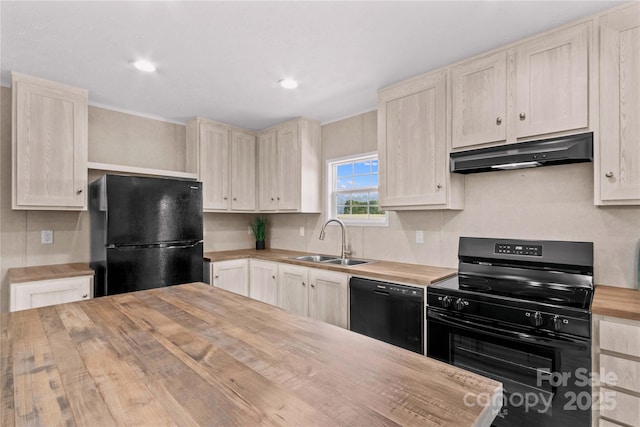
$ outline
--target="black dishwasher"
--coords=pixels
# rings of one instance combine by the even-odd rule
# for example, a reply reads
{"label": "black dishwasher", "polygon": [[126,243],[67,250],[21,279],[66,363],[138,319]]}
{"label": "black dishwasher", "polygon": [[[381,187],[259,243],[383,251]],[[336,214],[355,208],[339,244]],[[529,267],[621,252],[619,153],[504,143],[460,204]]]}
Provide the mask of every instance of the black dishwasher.
{"label": "black dishwasher", "polygon": [[352,277],[349,282],[350,292],[350,329],[355,332],[398,346],[417,353],[424,354],[424,290],[420,288],[395,284],[356,277]]}

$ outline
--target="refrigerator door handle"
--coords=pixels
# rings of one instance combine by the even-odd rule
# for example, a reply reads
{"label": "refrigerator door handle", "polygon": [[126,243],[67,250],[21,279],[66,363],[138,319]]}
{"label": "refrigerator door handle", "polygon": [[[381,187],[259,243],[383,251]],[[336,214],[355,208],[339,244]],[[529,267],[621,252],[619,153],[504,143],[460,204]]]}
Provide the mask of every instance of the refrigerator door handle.
{"label": "refrigerator door handle", "polygon": [[150,244],[128,245],[121,245],[111,244],[106,246],[106,249],[114,249],[120,251],[131,251],[143,249],[159,248],[168,249],[182,249],[193,248],[203,241],[191,241],[189,242],[180,242],[162,243]]}

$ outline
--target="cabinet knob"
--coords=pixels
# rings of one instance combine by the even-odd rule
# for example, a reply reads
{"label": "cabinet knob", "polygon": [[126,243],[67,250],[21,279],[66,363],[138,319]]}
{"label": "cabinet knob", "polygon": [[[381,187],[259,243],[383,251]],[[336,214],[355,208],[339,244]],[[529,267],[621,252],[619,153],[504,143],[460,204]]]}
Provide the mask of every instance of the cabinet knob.
{"label": "cabinet knob", "polygon": [[520,120],[524,120],[526,119],[526,115],[525,112],[521,112],[519,115]]}
{"label": "cabinet knob", "polygon": [[228,200],[228,197],[223,197],[223,200]]}
{"label": "cabinet knob", "polygon": [[612,178],[614,176],[613,172],[608,172],[604,175],[608,178]]}
{"label": "cabinet knob", "polygon": [[218,279],[219,277],[219,275],[214,276],[215,279]]}
{"label": "cabinet knob", "polygon": [[315,288],[315,285],[313,283],[309,286],[311,286],[311,288]]}
{"label": "cabinet knob", "polygon": [[502,117],[497,117],[496,120],[496,124],[499,125],[501,124],[503,120]]}
{"label": "cabinet knob", "polygon": [[273,274],[272,279],[274,279],[275,281],[276,277],[275,274],[274,276]]}
{"label": "cabinet knob", "polygon": [[233,201],[236,201],[238,199],[235,197],[234,196]]}
{"label": "cabinet knob", "polygon": [[437,184],[436,188],[437,187],[439,189],[443,188],[442,187],[442,185],[441,184]]}
{"label": "cabinet knob", "polygon": [[83,192],[83,188],[79,188],[76,190],[77,194],[81,194]]}
{"label": "cabinet knob", "polygon": [[84,299],[86,299],[88,296],[88,294],[83,294],[82,297]]}
{"label": "cabinet knob", "polygon": [[278,202],[280,199],[280,197],[277,197]]}
{"label": "cabinet knob", "polygon": [[274,199],[275,198],[271,197],[271,201],[274,201]]}
{"label": "cabinet knob", "polygon": [[302,286],[306,286],[305,282],[302,282]]}

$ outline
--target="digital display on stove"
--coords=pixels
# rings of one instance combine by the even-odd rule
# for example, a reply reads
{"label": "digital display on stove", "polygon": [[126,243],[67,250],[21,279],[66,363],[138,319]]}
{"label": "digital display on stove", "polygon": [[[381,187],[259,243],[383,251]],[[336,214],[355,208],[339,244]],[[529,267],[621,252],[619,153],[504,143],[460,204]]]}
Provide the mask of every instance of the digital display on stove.
{"label": "digital display on stove", "polygon": [[526,245],[504,244],[500,244],[496,243],[494,251],[496,254],[519,255],[529,256],[533,256],[542,257],[542,245]]}

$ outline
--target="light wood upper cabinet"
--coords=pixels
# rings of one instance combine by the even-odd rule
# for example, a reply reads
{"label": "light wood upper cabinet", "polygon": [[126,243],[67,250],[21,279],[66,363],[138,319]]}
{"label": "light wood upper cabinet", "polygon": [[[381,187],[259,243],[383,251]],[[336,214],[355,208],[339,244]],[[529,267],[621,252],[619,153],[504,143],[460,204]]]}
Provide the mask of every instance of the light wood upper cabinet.
{"label": "light wood upper cabinet", "polygon": [[248,211],[254,211],[256,208],[256,136],[247,132],[231,131],[231,155],[230,184],[231,210]]}
{"label": "light wood upper cabinet", "polygon": [[600,62],[600,139],[595,172],[596,204],[640,204],[640,5],[636,4],[604,16],[599,20]]}
{"label": "light wood upper cabinet", "polygon": [[487,143],[506,141],[507,137],[507,54],[505,50],[492,55],[461,64],[452,68],[451,72],[452,88],[452,148],[460,148]]}
{"label": "light wood upper cabinet", "polygon": [[521,139],[528,140],[572,131],[589,130],[589,47],[590,23],[584,23],[562,30],[543,35],[518,45],[452,67],[451,116],[452,146],[454,150],[477,146],[494,145],[517,142]]}
{"label": "light wood upper cabinet", "polygon": [[215,262],[211,264],[211,278],[213,286],[223,289],[245,296],[249,296],[249,266],[248,259],[238,259],[234,260]]}
{"label": "light wood upper cabinet", "polygon": [[301,118],[258,132],[258,210],[263,211],[282,211],[316,213],[321,211],[321,166],[320,127],[318,122]]}
{"label": "light wood upper cabinet", "polygon": [[463,181],[456,178],[450,179],[448,168],[447,116],[446,73],[442,71],[424,75],[379,91],[378,100],[378,151],[380,172],[379,189],[381,207],[388,210],[405,209],[437,209],[461,207],[461,199],[454,196],[463,191]]}
{"label": "light wood upper cabinet", "polygon": [[585,23],[558,32],[543,36],[518,46],[516,50],[516,130],[518,138],[584,128],[588,127],[588,79],[589,75],[588,52],[589,24]]}
{"label": "light wood upper cabinet", "polygon": [[199,180],[203,182],[203,211],[254,211],[256,206],[256,139],[255,134],[220,123],[204,119],[196,118],[187,124],[187,169],[196,172]]}
{"label": "light wood upper cabinet", "polygon": [[88,92],[85,90],[13,72],[12,77],[12,197],[12,209],[60,210],[86,210],[86,203],[88,142],[87,137],[88,108],[87,104]]}

